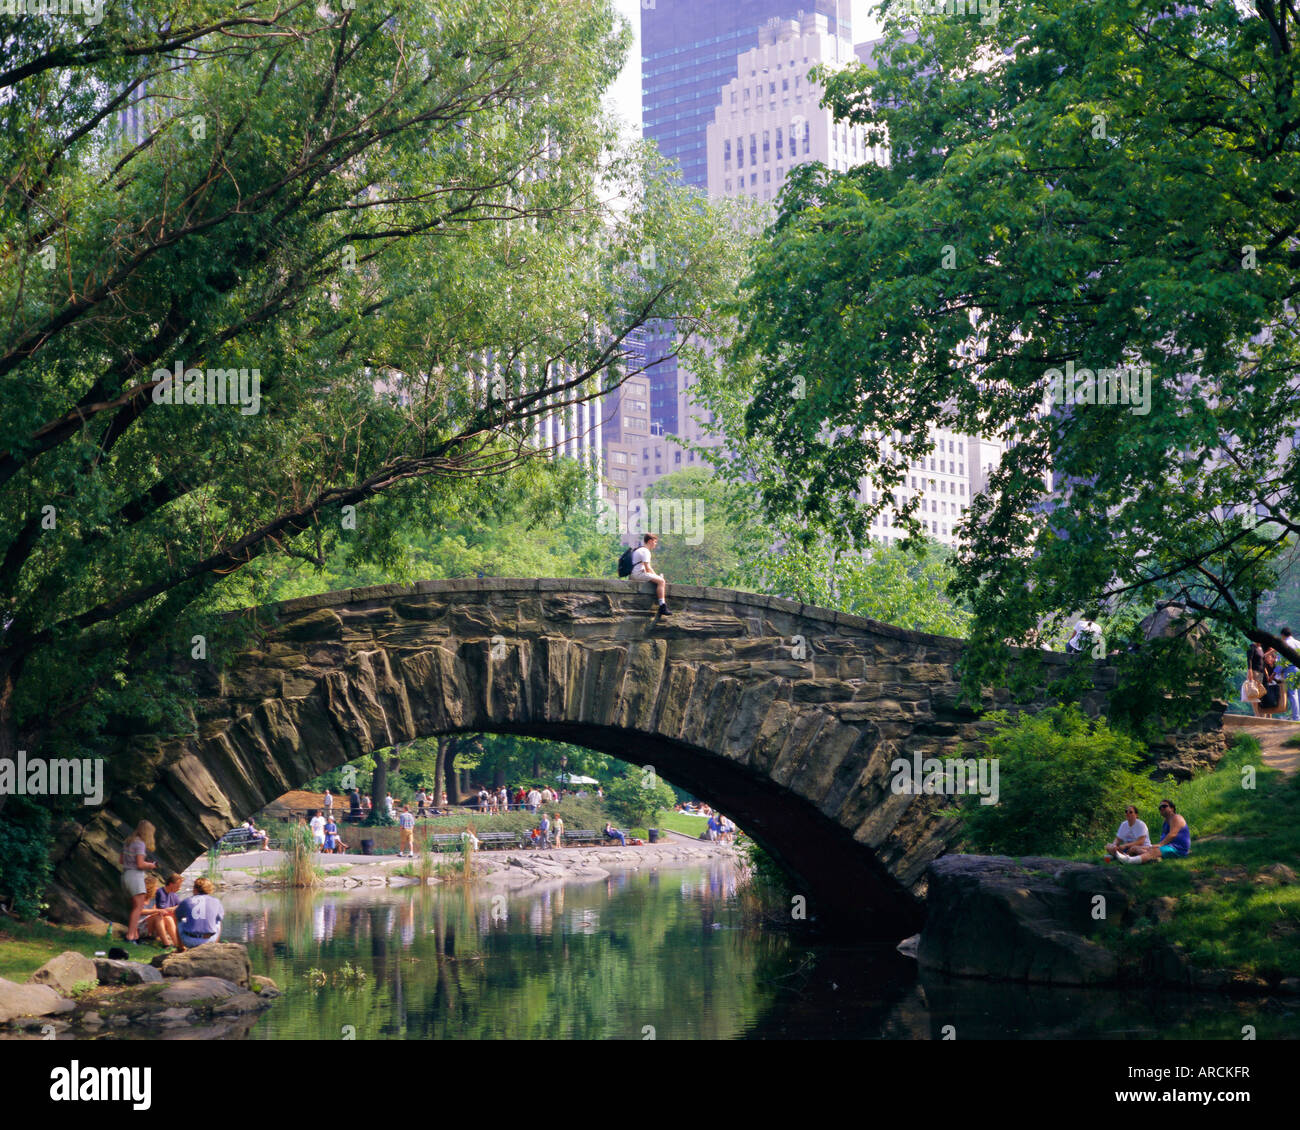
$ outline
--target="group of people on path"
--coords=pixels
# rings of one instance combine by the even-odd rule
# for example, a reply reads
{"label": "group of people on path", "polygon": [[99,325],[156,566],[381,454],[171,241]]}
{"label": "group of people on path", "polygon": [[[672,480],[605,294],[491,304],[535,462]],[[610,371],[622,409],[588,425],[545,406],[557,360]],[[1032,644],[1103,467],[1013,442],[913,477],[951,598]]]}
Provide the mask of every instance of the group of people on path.
{"label": "group of people on path", "polygon": [[[1255,717],[1275,717],[1289,712],[1289,720],[1300,722],[1300,686],[1292,688],[1287,684],[1300,670],[1292,663],[1283,661],[1279,652],[1273,648],[1265,649],[1261,644],[1252,642],[1248,651],[1247,664],[1247,678],[1243,684],[1241,692],[1242,701],[1250,705]],[[1290,628],[1285,626],[1279,633],[1283,643],[1293,650],[1296,646],[1296,640]]]}
{"label": "group of people on path", "polygon": [[150,821],[141,820],[123,845],[120,857],[123,890],[131,900],[125,939],[130,944],[140,944],[143,934],[179,951],[219,940],[224,912],[221,902],[216,898],[212,881],[203,876],[195,878],[190,896],[182,898],[180,892],[184,877],[174,871],[163,880],[150,873],[158,870],[158,863],[151,858],[155,850],[155,827]]}

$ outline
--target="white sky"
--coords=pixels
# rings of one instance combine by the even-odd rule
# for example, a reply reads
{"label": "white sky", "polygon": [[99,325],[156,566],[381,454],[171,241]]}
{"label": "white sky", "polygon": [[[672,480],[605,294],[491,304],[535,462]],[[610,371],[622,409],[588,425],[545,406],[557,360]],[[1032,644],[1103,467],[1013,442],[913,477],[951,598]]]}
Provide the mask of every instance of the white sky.
{"label": "white sky", "polygon": [[[606,96],[608,104],[631,127],[634,135],[639,137],[641,93],[640,41],[639,37],[641,0],[613,0],[615,8],[629,21],[636,37],[630,49],[626,64],[618,79]],[[880,26],[874,11],[880,0],[851,0],[853,36],[855,44],[877,37]],[[728,0],[698,0],[702,3],[726,3]]]}

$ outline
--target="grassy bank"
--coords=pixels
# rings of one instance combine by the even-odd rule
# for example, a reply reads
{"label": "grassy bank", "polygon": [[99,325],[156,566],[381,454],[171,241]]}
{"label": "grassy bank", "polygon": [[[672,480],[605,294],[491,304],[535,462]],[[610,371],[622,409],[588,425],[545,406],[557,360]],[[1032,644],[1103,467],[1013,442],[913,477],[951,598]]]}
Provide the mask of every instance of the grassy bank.
{"label": "grassy bank", "polygon": [[[1289,778],[1261,763],[1258,741],[1240,734],[1217,768],[1182,784],[1170,784],[1162,790],[1188,821],[1192,835],[1192,853],[1187,859],[1123,868],[1140,900],[1149,905],[1166,896],[1176,901],[1161,908],[1169,921],[1132,923],[1105,936],[1110,944],[1143,951],[1165,943],[1174,942],[1196,968],[1235,969],[1260,977],[1300,975],[1300,885],[1294,873],[1300,869],[1300,774]],[[1159,813],[1142,813],[1155,840],[1161,827]]]}
{"label": "grassy bank", "polygon": [[[9,919],[0,919],[0,978],[23,983],[49,959],[71,949],[93,959],[96,952],[105,951],[113,945],[120,945],[121,941],[109,942],[101,932],[56,926],[42,922],[21,922]],[[145,961],[159,951],[147,946],[129,948],[140,951],[131,955]]]}

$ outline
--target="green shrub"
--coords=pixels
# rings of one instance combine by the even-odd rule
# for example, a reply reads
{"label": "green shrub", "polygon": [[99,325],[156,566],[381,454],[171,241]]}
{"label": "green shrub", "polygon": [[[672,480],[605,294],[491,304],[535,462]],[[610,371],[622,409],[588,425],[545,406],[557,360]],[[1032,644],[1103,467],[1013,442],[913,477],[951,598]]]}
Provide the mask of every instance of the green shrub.
{"label": "green shrub", "polygon": [[24,797],[12,796],[0,813],[0,899],[19,919],[35,919],[43,908],[43,896],[52,871],[50,856],[52,842],[49,811]]}
{"label": "green shrub", "polygon": [[615,819],[631,827],[648,827],[653,824],[660,810],[673,808],[677,799],[671,787],[659,778],[650,767],[642,768],[630,765],[622,775],[611,782],[605,791],[606,806]]}
{"label": "green shrub", "polygon": [[1143,747],[1133,738],[1111,730],[1105,719],[1090,720],[1073,705],[1009,719],[1004,711],[988,716],[996,725],[985,756],[997,759],[999,801],[994,805],[982,805],[978,796],[966,796],[962,813],[966,842],[974,851],[1018,855],[1056,855],[1102,848],[1122,820],[1125,804],[1134,803],[1150,827],[1158,787],[1134,769],[1143,763]]}

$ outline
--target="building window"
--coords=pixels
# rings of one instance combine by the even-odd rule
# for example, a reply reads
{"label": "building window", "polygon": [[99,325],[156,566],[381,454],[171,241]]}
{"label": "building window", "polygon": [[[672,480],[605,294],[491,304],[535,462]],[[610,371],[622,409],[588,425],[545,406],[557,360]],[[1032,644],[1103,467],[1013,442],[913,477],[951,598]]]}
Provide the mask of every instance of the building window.
{"label": "building window", "polygon": [[752,187],[757,185],[757,173],[750,173],[750,186]]}
{"label": "building window", "polygon": [[732,147],[730,138],[724,141],[724,161],[727,163],[728,167],[731,159],[731,155]]}
{"label": "building window", "polygon": [[766,162],[770,160],[770,130],[763,130],[763,160]]}
{"label": "building window", "polygon": [[757,134],[750,134],[750,163],[753,165],[758,163],[757,154]]}
{"label": "building window", "polygon": [[783,145],[784,141],[784,132],[779,129],[776,132],[776,155],[778,162],[784,159]]}
{"label": "building window", "polygon": [[729,178],[725,182],[725,189],[726,193],[732,193],[732,182]]}
{"label": "building window", "polygon": [[769,185],[771,182],[771,169],[765,169],[763,173],[764,183]]}
{"label": "building window", "polygon": [[682,461],[681,454],[680,450],[675,453],[675,463],[680,464]]}
{"label": "building window", "polygon": [[809,122],[805,122],[803,128],[803,151],[804,155],[810,154],[811,134],[811,127]]}

